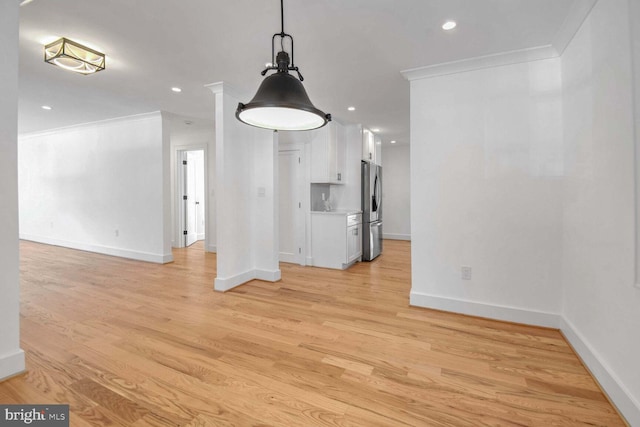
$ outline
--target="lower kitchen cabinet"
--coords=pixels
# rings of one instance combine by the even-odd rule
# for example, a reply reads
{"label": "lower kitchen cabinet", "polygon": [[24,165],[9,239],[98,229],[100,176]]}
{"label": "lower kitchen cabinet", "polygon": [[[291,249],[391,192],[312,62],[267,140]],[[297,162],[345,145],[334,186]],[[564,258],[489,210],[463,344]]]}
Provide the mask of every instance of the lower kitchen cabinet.
{"label": "lower kitchen cabinet", "polygon": [[311,212],[311,246],[313,266],[338,269],[346,269],[355,262],[361,260],[362,252],[362,217],[360,211],[335,211],[333,212]]}

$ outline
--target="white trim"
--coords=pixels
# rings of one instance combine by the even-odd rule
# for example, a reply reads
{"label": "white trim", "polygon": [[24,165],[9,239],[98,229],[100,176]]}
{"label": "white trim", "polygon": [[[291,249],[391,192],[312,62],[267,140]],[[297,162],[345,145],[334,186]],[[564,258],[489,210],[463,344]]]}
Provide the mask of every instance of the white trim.
{"label": "white trim", "polygon": [[553,58],[559,56],[552,45],[536,47],[471,58],[462,60],[443,63],[401,71],[401,73],[406,79],[410,81],[433,77],[459,73],[488,68],[547,59]]}
{"label": "white trim", "polygon": [[396,240],[412,241],[411,240],[411,235],[409,234],[401,234],[387,233],[383,233],[383,239]]}
{"label": "white trim", "polygon": [[563,23],[550,44],[523,49],[470,58],[462,60],[443,63],[401,71],[402,75],[409,81],[493,67],[534,61],[559,57],[564,51],[586,19],[597,0],[585,0],[583,1],[574,1]]}
{"label": "white trim", "polygon": [[271,270],[253,269],[240,274],[225,278],[215,277],[214,290],[216,291],[225,292],[253,280],[260,280],[274,282],[281,280],[281,270]]}
{"label": "white trim", "polygon": [[197,235],[197,240],[200,241],[204,240],[205,238],[205,233],[200,233],[198,234]]}
{"label": "white trim", "polygon": [[505,321],[559,329],[605,392],[621,414],[630,425],[640,425],[640,404],[619,378],[582,335],[578,331],[573,324],[562,315],[513,307],[495,305],[429,295],[424,293],[412,291],[410,295],[410,305]]}
{"label": "white trim", "polygon": [[173,257],[172,253],[166,254],[156,254],[126,249],[69,241],[41,236],[32,235],[20,233],[20,239],[57,246],[65,247],[73,249],[103,254],[142,261],[163,264],[173,262]]}
{"label": "white trim", "polygon": [[313,257],[305,257],[306,266],[313,266]]}
{"label": "white trim", "polygon": [[268,270],[256,269],[254,271],[256,279],[265,281],[274,282],[281,280],[281,269],[273,270]]}
{"label": "white trim", "polygon": [[558,32],[556,34],[552,42],[552,44],[560,57],[563,54],[565,50],[590,13],[597,1],[598,0],[583,0],[579,1],[573,1],[571,5],[570,10]]}
{"label": "white trim", "polygon": [[516,307],[504,306],[483,303],[442,297],[434,296],[419,292],[411,291],[410,296],[410,305],[415,306],[440,310],[487,318],[517,323],[553,328],[559,329],[561,322],[561,317],[559,314],[525,309]]}
{"label": "white trim", "polygon": [[631,426],[640,426],[640,404],[617,376],[603,360],[583,336],[578,331],[573,324],[562,316],[560,329],[566,339],[572,346],[584,363],[621,414]]}
{"label": "white trim", "polygon": [[220,81],[222,82],[217,82],[209,84],[204,85],[204,87],[209,89],[215,94],[221,93],[225,93],[239,100],[244,99],[248,99],[248,97],[242,92],[227,83]]}
{"label": "white trim", "polygon": [[214,290],[216,291],[225,292],[238,286],[248,282],[255,279],[255,270],[250,270],[243,273],[233,276],[225,278],[216,277],[214,283]]}
{"label": "white trim", "polygon": [[209,244],[207,247],[207,252],[216,253],[217,253],[217,246],[214,244]]}
{"label": "white trim", "polygon": [[105,126],[120,122],[141,121],[157,117],[158,118],[162,117],[161,111],[150,112],[125,116],[78,124],[40,131],[21,134],[19,134],[19,140],[27,140],[33,138],[46,136],[59,133],[59,132],[68,130],[79,129],[88,127]]}
{"label": "white trim", "polygon": [[5,356],[0,357],[0,382],[21,373],[25,371],[25,355],[23,349],[18,349],[16,352],[4,355]]}

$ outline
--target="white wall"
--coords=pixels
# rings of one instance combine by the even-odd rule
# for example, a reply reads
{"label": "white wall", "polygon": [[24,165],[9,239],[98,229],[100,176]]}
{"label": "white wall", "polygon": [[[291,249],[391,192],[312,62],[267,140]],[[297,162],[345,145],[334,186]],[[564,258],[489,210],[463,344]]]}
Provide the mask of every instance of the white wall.
{"label": "white wall", "polygon": [[[565,333],[631,424],[640,426],[640,290],[634,287],[635,244],[633,83],[631,65],[628,4],[626,0],[600,0],[562,56],[562,76],[564,91],[563,113],[566,165],[566,176],[564,185],[563,234],[562,251]],[[636,8],[635,23],[638,17]]]}
{"label": "white wall", "polygon": [[217,275],[214,288],[219,291],[225,291],[256,278],[273,281],[280,280],[279,260],[278,199],[278,166],[277,137],[274,132],[251,127],[240,122],[235,117],[235,111],[241,96],[224,83],[216,83],[208,86],[216,96],[216,179]]}
{"label": "white wall", "polygon": [[383,146],[381,152],[384,159],[383,176],[383,187],[382,192],[383,200],[382,204],[383,208],[383,237],[388,239],[411,240],[410,207],[410,145],[397,145]]}
{"label": "white wall", "polygon": [[[556,326],[560,309],[562,186],[559,177],[562,173],[561,89],[559,59],[549,59],[411,81],[411,168],[412,304],[526,323]],[[461,280],[461,266],[472,266],[472,280]]]}
{"label": "white wall", "polygon": [[171,249],[169,146],[168,131],[159,112],[93,123],[39,133],[20,135],[19,142],[20,237],[24,239],[113,255],[154,262],[168,262],[172,260]]}
{"label": "white wall", "polygon": [[18,93],[18,30],[19,14],[17,1],[0,2],[0,94],[0,167],[0,261],[0,380],[21,372],[25,369],[24,352],[20,349],[19,300],[19,258],[18,235],[18,189],[17,164],[17,115]]}

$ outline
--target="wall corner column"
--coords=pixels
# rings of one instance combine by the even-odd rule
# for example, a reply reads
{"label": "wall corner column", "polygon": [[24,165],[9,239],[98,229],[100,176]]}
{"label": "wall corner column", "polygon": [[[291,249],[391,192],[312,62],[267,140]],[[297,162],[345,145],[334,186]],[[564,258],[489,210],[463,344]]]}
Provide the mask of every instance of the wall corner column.
{"label": "wall corner column", "polygon": [[20,306],[19,271],[19,254],[17,148],[18,88],[18,63],[19,49],[18,44],[19,6],[17,1],[0,2],[0,49],[2,56],[0,63],[0,137],[0,198],[2,202],[0,206],[0,280],[0,380],[13,376],[25,370],[25,361],[24,352],[20,348],[20,329],[19,312]]}

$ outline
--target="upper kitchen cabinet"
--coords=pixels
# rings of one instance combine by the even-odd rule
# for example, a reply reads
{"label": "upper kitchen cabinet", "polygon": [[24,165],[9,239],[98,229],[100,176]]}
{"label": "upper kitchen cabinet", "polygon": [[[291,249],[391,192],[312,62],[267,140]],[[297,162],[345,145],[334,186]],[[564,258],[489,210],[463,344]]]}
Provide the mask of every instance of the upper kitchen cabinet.
{"label": "upper kitchen cabinet", "polygon": [[311,139],[311,183],[345,184],[346,179],[345,169],[346,165],[346,143],[344,135],[344,127],[337,122],[332,121],[325,126],[313,132]]}
{"label": "upper kitchen cabinet", "polygon": [[371,131],[367,129],[363,129],[362,138],[362,160],[368,161],[372,163],[376,163],[376,151],[375,136]]}

